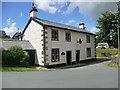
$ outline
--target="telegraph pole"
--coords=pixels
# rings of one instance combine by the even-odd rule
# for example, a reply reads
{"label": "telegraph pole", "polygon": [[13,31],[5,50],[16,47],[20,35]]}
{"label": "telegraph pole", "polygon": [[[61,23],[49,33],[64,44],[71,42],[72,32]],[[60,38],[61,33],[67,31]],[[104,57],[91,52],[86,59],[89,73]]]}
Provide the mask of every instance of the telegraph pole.
{"label": "telegraph pole", "polygon": [[119,31],[120,25],[120,20],[113,20],[112,23],[113,23],[112,26],[116,26],[117,30],[118,38],[118,50],[117,48],[118,52],[118,68],[120,65],[120,29]]}
{"label": "telegraph pole", "polygon": [[119,31],[120,26],[118,25],[120,25],[120,21],[118,19],[117,21],[117,26],[118,38],[118,64],[120,67],[120,29]]}

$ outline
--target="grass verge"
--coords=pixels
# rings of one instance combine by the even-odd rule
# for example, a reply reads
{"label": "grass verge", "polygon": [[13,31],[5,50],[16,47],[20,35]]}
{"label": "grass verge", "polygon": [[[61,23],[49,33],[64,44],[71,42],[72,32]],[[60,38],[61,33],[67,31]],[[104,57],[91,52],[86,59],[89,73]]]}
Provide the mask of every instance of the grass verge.
{"label": "grass verge", "polygon": [[120,68],[120,66],[118,67],[117,65],[113,65],[112,62],[110,62],[106,65],[109,67],[116,68]]}
{"label": "grass verge", "polygon": [[32,67],[2,67],[1,69],[0,67],[0,71],[5,72],[30,72],[33,71],[31,72],[38,71],[48,71],[43,69],[38,70]]}

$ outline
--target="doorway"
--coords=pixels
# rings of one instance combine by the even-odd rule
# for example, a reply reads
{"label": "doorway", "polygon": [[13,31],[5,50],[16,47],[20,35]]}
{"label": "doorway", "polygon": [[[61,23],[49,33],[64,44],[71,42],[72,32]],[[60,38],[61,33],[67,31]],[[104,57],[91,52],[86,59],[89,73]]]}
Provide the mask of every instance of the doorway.
{"label": "doorway", "polygon": [[76,50],[76,63],[79,63],[80,61],[80,50]]}
{"label": "doorway", "polygon": [[67,64],[66,62],[67,65],[71,65],[71,51],[66,51],[66,56]]}

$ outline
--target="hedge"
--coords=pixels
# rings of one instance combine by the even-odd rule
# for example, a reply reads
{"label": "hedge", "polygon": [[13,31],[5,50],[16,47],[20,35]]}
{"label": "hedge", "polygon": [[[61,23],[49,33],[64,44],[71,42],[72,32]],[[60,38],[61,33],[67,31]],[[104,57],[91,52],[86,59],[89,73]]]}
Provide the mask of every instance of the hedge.
{"label": "hedge", "polygon": [[19,67],[28,66],[29,64],[29,56],[27,52],[23,50],[20,46],[11,46],[10,48],[6,50],[2,48],[2,66],[5,67]]}

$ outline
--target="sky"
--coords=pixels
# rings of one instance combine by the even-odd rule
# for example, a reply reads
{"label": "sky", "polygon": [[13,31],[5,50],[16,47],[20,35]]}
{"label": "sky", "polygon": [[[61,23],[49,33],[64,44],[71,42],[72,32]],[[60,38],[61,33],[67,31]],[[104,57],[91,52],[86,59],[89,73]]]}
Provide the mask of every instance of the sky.
{"label": "sky", "polygon": [[38,10],[38,18],[39,18],[51,21],[68,25],[72,26],[79,27],[79,23],[84,22],[85,24],[86,30],[91,31],[89,32],[95,33],[98,31],[99,31],[96,27],[97,23],[96,20],[98,20],[98,19],[103,12],[108,11],[116,12],[117,8],[115,2],[83,2],[82,0],[79,2],[80,1],[74,2],[76,1],[70,1],[64,0],[63,2],[57,1],[56,2],[52,0],[43,0],[45,1],[37,0],[32,0],[32,2],[11,2],[13,1],[6,2],[2,2],[2,4],[0,2],[0,7],[2,6],[2,11],[0,10],[2,13],[2,25],[0,28],[0,30],[4,30],[6,33],[6,34],[11,36],[12,37],[16,32],[20,31],[22,32],[28,22],[28,21],[30,18],[30,17],[29,13],[31,9],[31,5],[33,1],[35,4],[35,6]]}

